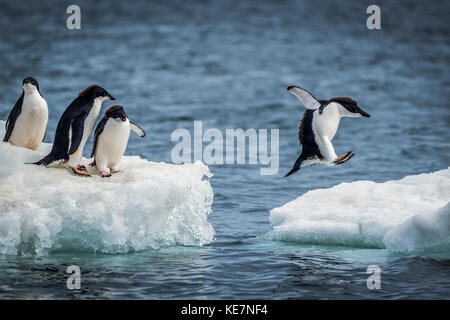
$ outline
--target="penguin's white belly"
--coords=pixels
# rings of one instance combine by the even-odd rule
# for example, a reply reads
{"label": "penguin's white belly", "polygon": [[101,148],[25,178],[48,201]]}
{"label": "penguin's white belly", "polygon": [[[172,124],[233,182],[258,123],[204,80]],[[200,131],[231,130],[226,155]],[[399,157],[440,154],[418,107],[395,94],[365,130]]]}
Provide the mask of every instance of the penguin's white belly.
{"label": "penguin's white belly", "polygon": [[314,138],[323,157],[326,162],[329,162],[333,160],[337,157],[333,147],[331,141],[334,137],[337,131],[340,121],[341,116],[337,107],[334,103],[331,103],[323,109],[323,111],[321,115],[317,109],[314,113],[312,124],[312,128],[314,133]]}
{"label": "penguin's white belly", "polygon": [[46,102],[36,90],[36,93],[28,94],[24,95],[24,97],[21,112],[17,118],[12,132],[9,141],[13,145],[35,150],[40,146],[44,138],[46,127],[48,120],[48,108]]}
{"label": "penguin's white belly", "polygon": [[120,161],[126,149],[130,132],[130,125],[128,119],[125,121],[117,121],[113,119],[109,119],[106,124],[101,134],[99,135],[96,148],[96,155],[95,153],[97,167],[101,170],[105,170],[107,168],[114,168]]}
{"label": "penguin's white belly", "polygon": [[340,121],[340,115],[338,110],[334,107],[332,103],[326,106],[323,111],[321,115],[317,109],[314,115],[312,124],[315,135],[328,138],[331,141],[334,137],[337,131]]}

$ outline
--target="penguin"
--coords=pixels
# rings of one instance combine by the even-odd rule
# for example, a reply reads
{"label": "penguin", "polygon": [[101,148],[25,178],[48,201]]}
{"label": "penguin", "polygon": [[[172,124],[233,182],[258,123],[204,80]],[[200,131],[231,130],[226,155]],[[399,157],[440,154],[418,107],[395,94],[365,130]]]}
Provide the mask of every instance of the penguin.
{"label": "penguin", "polygon": [[101,109],[102,103],[107,100],[115,100],[115,98],[104,89],[97,85],[92,85],[80,92],[78,96],[66,109],[58,122],[53,145],[51,152],[45,157],[34,164],[47,166],[55,162],[66,163],[72,170],[75,174],[83,176],[90,176],[85,166],[80,164],[82,157],[84,147],[92,132]]}
{"label": "penguin", "polygon": [[[102,177],[110,177],[112,173],[120,172],[116,168],[116,167],[124,153],[129,139],[130,129],[136,132],[141,137],[145,137],[146,135],[145,131],[129,119],[126,114],[123,106],[116,105],[109,108],[95,130],[93,148],[91,153],[91,157],[95,157],[94,161],[91,165],[97,167]],[[110,172],[107,171],[109,167]]]}
{"label": "penguin", "polygon": [[3,141],[15,146],[27,148],[32,150],[36,150],[45,138],[48,119],[48,107],[46,101],[41,94],[37,80],[30,76],[24,79],[22,84],[23,92],[12,109],[7,119],[6,126],[5,125],[6,131]]}
{"label": "penguin", "polygon": [[370,117],[370,115],[359,107],[356,101],[348,97],[337,97],[326,100],[319,100],[306,90],[296,86],[290,86],[286,89],[298,98],[304,105],[307,109],[304,114],[299,128],[298,135],[302,147],[302,151],[291,170],[285,176],[289,176],[301,169],[300,168],[318,163],[324,163],[332,165],[338,165],[344,163],[352,158],[355,154],[350,151],[339,157],[335,153],[333,146],[331,142],[335,135],[342,117]]}

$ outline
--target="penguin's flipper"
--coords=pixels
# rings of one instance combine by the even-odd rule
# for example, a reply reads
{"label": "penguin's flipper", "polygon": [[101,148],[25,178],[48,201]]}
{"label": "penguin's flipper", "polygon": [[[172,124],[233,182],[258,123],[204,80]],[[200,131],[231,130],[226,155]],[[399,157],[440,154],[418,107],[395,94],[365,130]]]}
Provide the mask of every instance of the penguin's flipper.
{"label": "penguin's flipper", "polygon": [[21,95],[12,109],[9,115],[5,126],[6,132],[3,141],[6,142],[8,141],[11,135],[15,125],[15,123],[17,119],[21,112],[23,102],[24,94],[23,92],[22,95]]}
{"label": "penguin's flipper", "polygon": [[321,105],[321,103],[310,93],[304,89],[296,86],[290,86],[286,89],[298,98],[304,105],[307,109],[314,110],[318,109]]}
{"label": "penguin's flipper", "polygon": [[130,122],[130,129],[137,133],[140,137],[145,137],[146,135],[145,131],[137,125],[131,121]]}
{"label": "penguin's flipper", "polygon": [[[93,157],[95,154],[96,147],[99,135],[101,134],[108,119],[105,117],[104,116],[97,126],[96,130],[95,131],[94,136],[93,149],[92,149],[90,157]],[[95,165],[95,159],[92,165],[91,163],[91,166]]]}
{"label": "penguin's flipper", "polygon": [[81,116],[79,116],[72,121],[70,127],[71,137],[70,142],[70,146],[68,154],[71,155],[77,152],[83,136],[84,128],[84,122],[85,118]]}

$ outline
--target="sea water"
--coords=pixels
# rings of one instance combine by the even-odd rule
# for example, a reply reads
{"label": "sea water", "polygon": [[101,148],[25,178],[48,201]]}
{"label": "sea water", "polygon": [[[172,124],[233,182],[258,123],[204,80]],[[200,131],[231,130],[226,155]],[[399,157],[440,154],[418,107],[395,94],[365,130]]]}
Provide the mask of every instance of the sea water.
{"label": "sea water", "polygon": [[[0,80],[0,120],[5,120],[21,92],[21,80],[30,74],[37,78],[50,110],[45,144],[35,153],[1,144],[0,165],[0,298],[256,299],[317,298],[361,299],[448,298],[450,293],[450,258],[448,248],[448,167],[450,163],[448,41],[447,3],[437,2],[381,1],[382,30],[368,30],[365,23],[368,2],[328,1],[326,6],[311,1],[263,2],[230,1],[150,3],[146,1],[94,3],[79,0],[82,17],[81,30],[67,30],[64,20],[66,5],[44,0],[36,7],[23,2],[5,3],[0,12]],[[23,164],[37,159],[49,150],[60,115],[80,91],[93,82],[105,87],[148,134],[144,139],[132,133],[120,173],[110,179],[75,177],[65,168],[42,168]],[[259,165],[206,165],[199,163],[176,166],[171,163],[171,133],[180,127],[193,131],[195,120],[203,121],[204,128],[280,129],[280,171],[274,175],[261,177]],[[291,168],[300,151],[297,130],[304,108],[285,88],[290,85],[301,85],[319,98],[350,95],[372,118],[343,119],[333,143],[338,156],[352,150],[357,155],[340,167],[315,166],[304,168],[290,178],[281,178]],[[81,268],[81,290],[68,290],[66,269],[73,264]],[[369,265],[381,268],[381,290],[369,290],[366,285]],[[92,138],[85,147],[85,158],[92,147]],[[103,111],[113,103],[106,102]]]}

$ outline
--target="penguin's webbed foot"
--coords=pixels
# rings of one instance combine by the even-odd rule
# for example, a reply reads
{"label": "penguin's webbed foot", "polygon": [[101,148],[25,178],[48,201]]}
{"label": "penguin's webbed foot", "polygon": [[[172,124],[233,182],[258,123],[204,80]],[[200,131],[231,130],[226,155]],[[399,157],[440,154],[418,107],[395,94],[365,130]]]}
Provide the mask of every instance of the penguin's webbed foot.
{"label": "penguin's webbed foot", "polygon": [[104,178],[109,177],[111,177],[111,173],[104,171],[100,171],[100,175]]}
{"label": "penguin's webbed foot", "polygon": [[72,171],[76,174],[82,176],[90,177],[90,175],[87,170],[85,166],[81,165],[79,165],[75,167],[72,167]]}
{"label": "penguin's webbed foot", "polygon": [[110,170],[111,173],[117,173],[121,171],[116,169],[112,168]]}
{"label": "penguin's webbed foot", "polygon": [[342,164],[346,162],[352,158],[355,154],[351,151],[349,152],[348,152],[342,156],[337,158],[333,161],[333,164],[338,165],[338,164]]}

